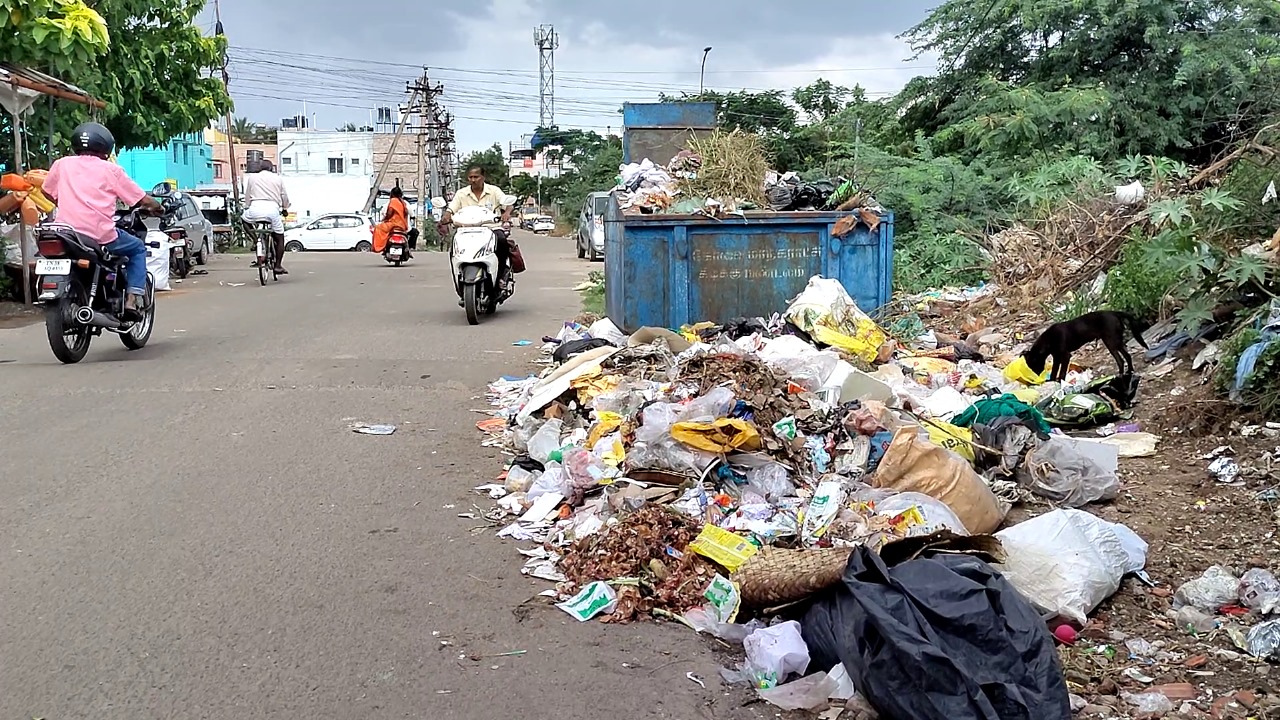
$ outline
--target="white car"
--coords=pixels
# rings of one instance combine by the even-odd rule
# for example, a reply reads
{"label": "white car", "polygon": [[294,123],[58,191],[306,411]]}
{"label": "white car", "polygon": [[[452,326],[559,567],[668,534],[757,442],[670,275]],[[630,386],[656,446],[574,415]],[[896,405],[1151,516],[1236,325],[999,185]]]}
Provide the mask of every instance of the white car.
{"label": "white car", "polygon": [[549,233],[554,232],[556,226],[554,219],[548,216],[539,216],[533,220],[532,225],[533,232],[538,233]]}
{"label": "white car", "polygon": [[371,249],[374,224],[371,218],[358,214],[328,214],[294,228],[285,231],[286,251],[354,250],[363,252]]}

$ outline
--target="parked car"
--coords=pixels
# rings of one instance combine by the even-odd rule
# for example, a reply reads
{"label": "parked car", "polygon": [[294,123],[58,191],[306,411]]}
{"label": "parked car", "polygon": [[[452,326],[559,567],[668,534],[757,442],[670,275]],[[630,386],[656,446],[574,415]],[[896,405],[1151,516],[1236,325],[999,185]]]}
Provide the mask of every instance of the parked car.
{"label": "parked car", "polygon": [[588,258],[593,262],[604,259],[604,216],[608,204],[610,192],[595,192],[588,195],[581,210],[577,230],[577,252],[579,258]]}
{"label": "parked car", "polygon": [[363,252],[371,249],[374,224],[371,218],[354,213],[324,215],[301,226],[286,230],[286,250],[290,252],[333,250],[355,250]]}
{"label": "parked car", "polygon": [[[191,195],[183,191],[174,191],[171,197],[177,208],[169,220],[170,229],[183,229],[190,244],[190,251],[197,265],[204,265],[212,253],[214,244],[214,226],[205,216]],[[148,228],[154,230],[159,229],[160,218],[146,218],[145,223]]]}
{"label": "parked car", "polygon": [[556,225],[553,217],[545,216],[539,216],[532,221],[530,228],[533,232],[542,234],[543,233],[548,234],[554,232]]}

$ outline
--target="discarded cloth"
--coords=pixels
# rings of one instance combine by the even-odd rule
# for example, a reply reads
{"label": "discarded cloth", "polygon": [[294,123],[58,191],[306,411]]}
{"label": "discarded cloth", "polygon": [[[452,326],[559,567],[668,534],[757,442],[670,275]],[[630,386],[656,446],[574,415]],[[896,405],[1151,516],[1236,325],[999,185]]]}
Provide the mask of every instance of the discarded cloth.
{"label": "discarded cloth", "polygon": [[975,424],[990,424],[994,419],[1005,416],[1016,417],[1043,436],[1050,434],[1051,428],[1040,411],[1016,398],[1011,393],[1000,396],[977,401],[973,406],[953,419],[952,424],[961,427],[971,427]]}

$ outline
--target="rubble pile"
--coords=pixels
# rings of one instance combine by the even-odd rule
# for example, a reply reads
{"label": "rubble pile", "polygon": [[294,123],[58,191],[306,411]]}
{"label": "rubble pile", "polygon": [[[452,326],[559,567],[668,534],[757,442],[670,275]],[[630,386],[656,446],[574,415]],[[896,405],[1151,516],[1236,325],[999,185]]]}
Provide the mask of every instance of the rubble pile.
{"label": "rubble pile", "polygon": [[[580,621],[628,622],[645,618],[674,621],[744,647],[744,662],[723,672],[725,682],[748,684],[781,709],[872,708],[892,717],[991,717],[976,709],[995,705],[998,716],[1068,717],[1085,705],[1072,665],[1092,643],[1093,613],[1129,579],[1155,592],[1161,589],[1146,573],[1149,545],[1130,527],[1083,508],[1110,502],[1123,492],[1120,462],[1153,455],[1162,439],[1128,423],[1138,390],[1138,377],[1112,377],[1073,367],[1064,383],[1048,383],[1018,359],[1026,342],[981,329],[963,338],[925,329],[920,313],[901,316],[886,330],[860,310],[837,281],[818,277],[776,316],[624,334],[606,318],[588,327],[570,322],[545,347],[551,367],[535,377],[500,379],[489,387],[495,419],[479,424],[513,459],[497,483],[476,488],[497,500],[501,536],[525,544],[525,573],[557,584],[543,593]],[[1198,632],[1227,632],[1244,658],[1280,661],[1280,585],[1266,569],[1216,569],[1179,590],[1161,623]],[[1129,673],[1104,711],[1118,717],[1167,705],[1152,696],[1154,679]],[[939,679],[932,711],[913,684],[917,676]],[[908,309],[946,300],[943,294],[906,300]],[[982,299],[990,290],[956,292],[958,303]]]}

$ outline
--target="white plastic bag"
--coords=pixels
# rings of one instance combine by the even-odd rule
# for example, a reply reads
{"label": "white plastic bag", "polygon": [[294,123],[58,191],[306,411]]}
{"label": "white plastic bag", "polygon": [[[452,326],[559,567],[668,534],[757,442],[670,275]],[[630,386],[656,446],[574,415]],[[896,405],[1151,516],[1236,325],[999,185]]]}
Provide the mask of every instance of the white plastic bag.
{"label": "white plastic bag", "polygon": [[[1063,506],[1077,508],[1090,503],[1115,499],[1118,494],[1120,485],[1115,470],[1104,466],[1080,450],[1070,438],[1052,436],[1028,453],[1025,462],[1017,473],[1018,481],[1034,493]],[[1114,452],[1111,447],[1105,449]]]}
{"label": "white plastic bag", "polygon": [[527,499],[531,502],[535,501],[542,496],[548,494],[557,494],[563,497],[570,495],[572,491],[572,486],[562,466],[555,463],[551,463],[546,466],[545,471],[535,479],[527,493]]}
{"label": "white plastic bag", "polygon": [[1017,590],[1037,606],[1083,625],[1087,622],[1088,613],[1117,591],[1124,574],[1140,570],[1145,563],[1146,544],[1126,527],[1113,524],[1080,510],[1057,510],[995,533],[1006,550],[1006,562],[999,568]]}
{"label": "white plastic bag", "polygon": [[775,687],[793,673],[803,675],[807,670],[810,660],[808,648],[802,637],[800,624],[796,621],[789,621],[780,624],[755,630],[743,642],[746,655],[745,669],[756,688],[763,689]]}
{"label": "white plastic bag", "polygon": [[815,710],[827,704],[829,699],[840,689],[837,683],[828,673],[818,672],[786,684],[771,688],[758,690],[760,698],[785,711],[805,710],[810,711]]}
{"label": "white plastic bag", "polygon": [[944,529],[950,530],[956,534],[966,536],[970,534],[960,519],[946,503],[921,493],[906,492],[893,494],[875,503],[875,514],[891,518],[914,510],[919,513],[918,522],[911,524],[906,534],[908,538],[929,535]]}
{"label": "white plastic bag", "polygon": [[784,465],[774,462],[757,467],[747,472],[747,486],[771,503],[786,497],[795,495],[795,486],[790,477],[790,470]]}
{"label": "white plastic bag", "polygon": [[817,391],[825,384],[842,360],[836,352],[822,351],[793,335],[782,335],[767,342],[759,355],[767,364],[785,373],[798,383],[811,391]]}
{"label": "white plastic bag", "polygon": [[154,248],[148,245],[146,249],[147,253],[146,265],[148,273],[152,276],[156,291],[171,291],[170,278],[170,255],[173,244],[166,241],[158,241],[160,247]]}
{"label": "white plastic bag", "polygon": [[561,440],[563,425],[561,419],[557,418],[548,421],[540,427],[528,442],[528,449],[530,457],[539,462],[546,464],[551,454],[562,447]]}
{"label": "white plastic bag", "polygon": [[1236,602],[1239,598],[1240,580],[1225,568],[1216,565],[1210,567],[1199,577],[1184,583],[1175,593],[1173,603],[1174,609],[1180,609],[1185,606],[1191,606],[1211,613],[1226,605]]}

